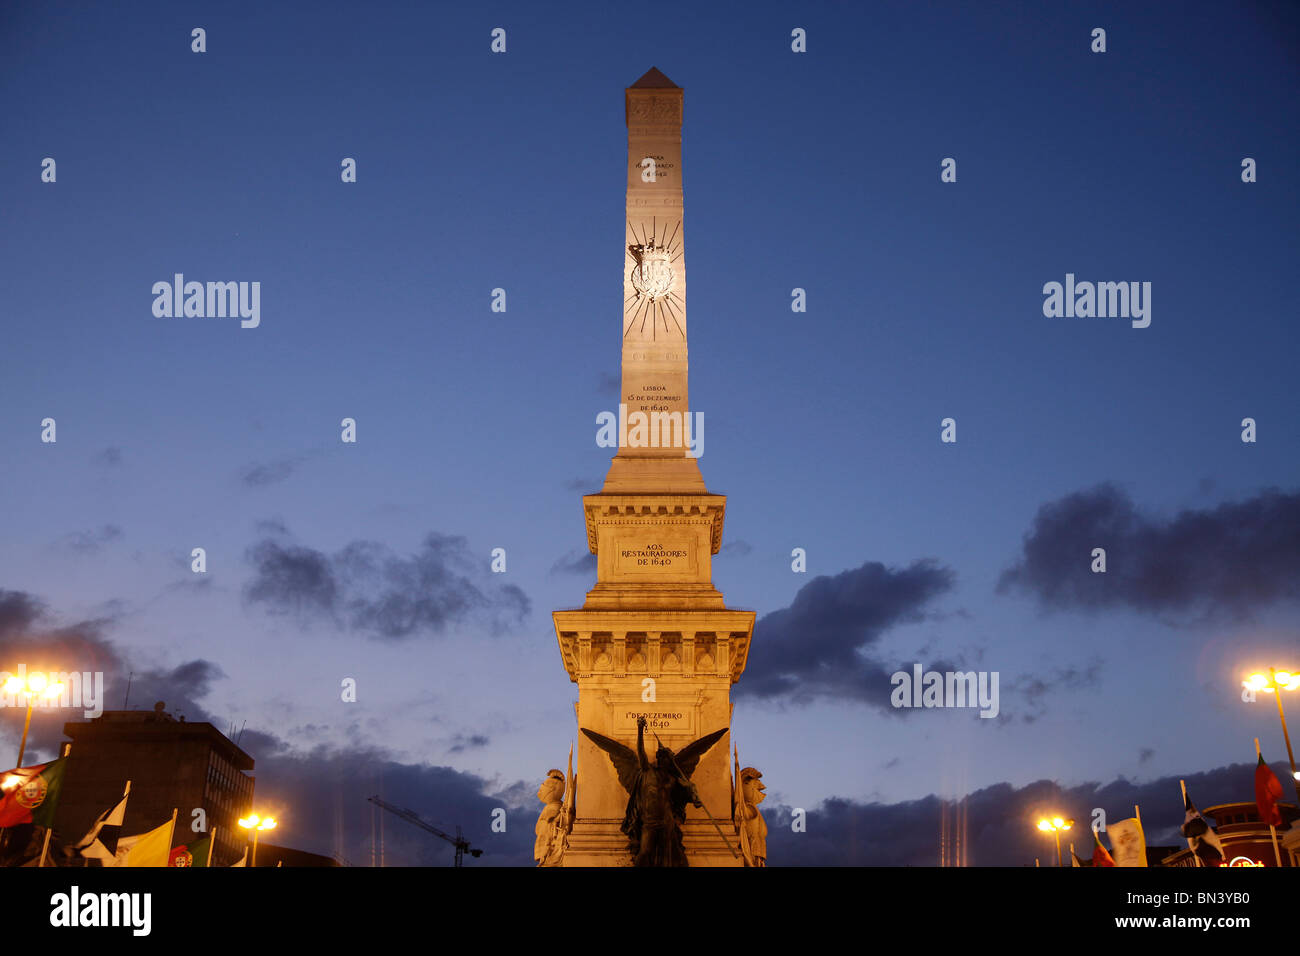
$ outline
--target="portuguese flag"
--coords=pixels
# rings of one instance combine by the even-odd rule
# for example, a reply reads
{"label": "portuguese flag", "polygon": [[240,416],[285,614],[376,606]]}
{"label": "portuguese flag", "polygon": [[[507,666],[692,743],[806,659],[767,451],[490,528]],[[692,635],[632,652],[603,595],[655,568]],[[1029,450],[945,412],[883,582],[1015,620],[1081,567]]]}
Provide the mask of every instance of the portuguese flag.
{"label": "portuguese flag", "polygon": [[1115,863],[1111,855],[1105,848],[1101,842],[1097,830],[1093,830],[1095,845],[1092,858],[1092,863],[1094,867],[1115,867]]}
{"label": "portuguese flag", "polygon": [[208,836],[189,844],[177,846],[171,850],[167,865],[169,867],[207,867],[209,863],[208,858],[212,839]]}
{"label": "portuguese flag", "polygon": [[29,823],[51,828],[66,766],[65,757],[44,764],[0,772],[0,827],[11,827]]}
{"label": "portuguese flag", "polygon": [[1275,826],[1282,825],[1283,819],[1277,805],[1282,793],[1282,785],[1276,776],[1264,761],[1261,753],[1258,757],[1258,762],[1255,774],[1255,790],[1257,809],[1262,822]]}

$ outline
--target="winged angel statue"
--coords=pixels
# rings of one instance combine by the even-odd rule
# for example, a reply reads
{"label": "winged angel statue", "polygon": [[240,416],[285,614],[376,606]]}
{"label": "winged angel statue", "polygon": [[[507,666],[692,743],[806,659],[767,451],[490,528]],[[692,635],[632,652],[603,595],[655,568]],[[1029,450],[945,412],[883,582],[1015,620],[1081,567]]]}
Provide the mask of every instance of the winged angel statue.
{"label": "winged angel statue", "polygon": [[654,765],[649,762],[644,747],[645,717],[638,718],[637,751],[614,740],[584,728],[582,732],[608,754],[622,785],[629,795],[626,813],[621,829],[635,849],[634,867],[688,866],[681,831],[687,803],[703,808],[698,792],[690,779],[703,755],[726,734],[728,728],[722,728],[689,744],[676,753],[661,743],[656,752]]}

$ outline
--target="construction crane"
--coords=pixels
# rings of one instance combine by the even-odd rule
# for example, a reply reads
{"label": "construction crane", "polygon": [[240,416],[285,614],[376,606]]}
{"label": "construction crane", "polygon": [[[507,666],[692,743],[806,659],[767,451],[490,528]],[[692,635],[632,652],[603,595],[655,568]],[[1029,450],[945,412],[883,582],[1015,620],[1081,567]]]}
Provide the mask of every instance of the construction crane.
{"label": "construction crane", "polygon": [[453,844],[455,848],[455,857],[454,866],[459,867],[463,866],[463,857],[466,852],[476,858],[482,855],[482,850],[471,847],[468,841],[464,839],[458,825],[454,837],[420,818],[417,814],[410,810],[389,804],[376,795],[368,798],[369,801],[411,823]]}

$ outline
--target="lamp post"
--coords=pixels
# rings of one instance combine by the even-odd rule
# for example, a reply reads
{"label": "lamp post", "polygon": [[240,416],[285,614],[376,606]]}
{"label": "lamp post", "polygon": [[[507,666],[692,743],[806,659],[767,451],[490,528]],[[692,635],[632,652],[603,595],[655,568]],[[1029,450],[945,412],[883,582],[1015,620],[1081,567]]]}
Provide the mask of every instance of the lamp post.
{"label": "lamp post", "polygon": [[9,694],[25,694],[27,699],[26,717],[16,766],[22,767],[26,742],[30,726],[34,701],[38,697],[53,699],[62,693],[64,685],[58,682],[50,683],[44,674],[36,672],[27,675],[26,680],[13,675],[5,684],[4,689]]}
{"label": "lamp post", "polygon": [[1284,714],[1281,691],[1285,690],[1290,691],[1300,688],[1300,672],[1279,671],[1270,667],[1267,674],[1257,673],[1251,675],[1243,682],[1246,687],[1257,692],[1274,694],[1278,710],[1292,774],[1293,784],[1296,790],[1298,800],[1300,800],[1300,777],[1297,773],[1295,760]]}
{"label": "lamp post", "polygon": [[253,846],[250,866],[255,867],[259,832],[273,830],[277,825],[277,821],[269,817],[263,818],[254,813],[247,818],[241,818],[238,822],[239,826],[253,831]]}
{"label": "lamp post", "polygon": [[1066,820],[1058,815],[1050,819],[1046,818],[1038,820],[1037,827],[1040,831],[1054,833],[1059,867],[1063,867],[1063,862],[1061,852],[1060,833],[1071,829],[1074,823],[1072,819]]}

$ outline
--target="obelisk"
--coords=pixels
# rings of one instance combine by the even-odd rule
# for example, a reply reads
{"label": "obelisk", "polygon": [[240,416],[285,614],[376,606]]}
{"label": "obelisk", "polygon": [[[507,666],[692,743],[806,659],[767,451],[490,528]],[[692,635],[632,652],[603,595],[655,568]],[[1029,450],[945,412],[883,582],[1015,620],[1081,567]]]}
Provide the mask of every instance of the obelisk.
{"label": "obelisk", "polygon": [[[669,442],[647,445],[622,438],[600,493],[583,497],[588,547],[597,557],[597,580],[582,608],[552,614],[563,663],[578,689],[577,726],[635,748],[638,717],[648,719],[647,748],[652,755],[660,743],[676,750],[731,723],[730,687],[744,671],[755,614],[726,608],[711,579],[711,558],[721,546],[726,497],[708,492],[690,447]],[[684,421],[689,417],[681,135],[684,92],[653,67],[625,93],[628,140],[628,176],[624,248],[621,403],[631,412]],[[576,818],[563,861],[566,866],[629,865],[628,839],[619,831],[629,799],[606,754],[581,733],[578,737]],[[689,806],[682,832],[690,865],[738,865],[731,814],[733,789],[729,734],[704,755],[692,777],[706,809],[728,836],[724,839],[703,811]]]}
{"label": "obelisk", "polygon": [[[625,92],[628,147],[621,387],[620,402],[626,415],[645,415],[657,424],[689,414],[685,262],[681,142],[684,92],[654,67]],[[607,475],[603,491],[705,492],[699,468],[684,441],[638,441],[634,427],[630,438],[621,430],[619,450]],[[692,419],[685,417],[682,427],[683,436]],[[661,438],[657,427],[646,438]]]}

